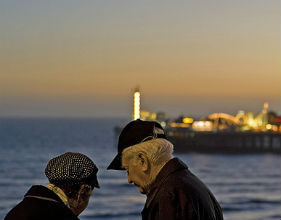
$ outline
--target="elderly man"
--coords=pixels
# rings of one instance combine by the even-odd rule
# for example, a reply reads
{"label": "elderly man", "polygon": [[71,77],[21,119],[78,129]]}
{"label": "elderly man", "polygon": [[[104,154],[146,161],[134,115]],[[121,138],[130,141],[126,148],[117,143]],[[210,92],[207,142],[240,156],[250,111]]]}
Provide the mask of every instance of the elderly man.
{"label": "elderly man", "polygon": [[223,220],[223,215],[220,206],[214,196],[204,183],[197,178],[180,159],[172,157],[173,145],[168,141],[160,124],[156,122],[137,120],[128,123],[122,131],[119,137],[118,148],[118,153],[107,169],[126,170],[128,174],[128,183],[134,183],[139,189],[140,193],[146,194],[147,198],[145,206],[142,212],[142,220],[175,220],[179,219],[192,220]]}
{"label": "elderly man", "polygon": [[98,169],[92,160],[83,154],[68,152],[50,160],[45,170],[45,174],[51,183],[46,186],[36,185],[32,186],[25,195],[23,200],[9,212],[5,218],[5,220],[13,220],[17,219],[24,220],[32,220],[45,219],[60,220],[64,219],[71,220],[78,220],[78,216],[87,206],[91,195],[95,187],[99,188],[96,174],[97,174]]}

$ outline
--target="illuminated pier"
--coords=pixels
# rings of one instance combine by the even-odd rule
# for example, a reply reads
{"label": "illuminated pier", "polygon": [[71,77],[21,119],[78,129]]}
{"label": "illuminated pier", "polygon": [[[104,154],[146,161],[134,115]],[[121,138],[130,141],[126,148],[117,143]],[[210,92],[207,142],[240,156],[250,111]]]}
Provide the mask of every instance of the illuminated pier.
{"label": "illuminated pier", "polygon": [[[141,96],[140,91],[137,87],[134,92],[133,113],[133,120],[137,119],[158,121],[164,128],[168,138],[175,146],[175,152],[191,152],[214,153],[276,153],[281,154],[281,117],[269,110],[269,104],[265,102],[261,111],[261,112],[256,115],[251,112],[239,111],[235,116],[224,113],[214,113],[195,121],[194,118],[186,116],[181,116],[174,120],[169,119],[163,112],[158,113],[146,111],[141,108]],[[122,127],[115,127],[116,136],[120,134]]]}

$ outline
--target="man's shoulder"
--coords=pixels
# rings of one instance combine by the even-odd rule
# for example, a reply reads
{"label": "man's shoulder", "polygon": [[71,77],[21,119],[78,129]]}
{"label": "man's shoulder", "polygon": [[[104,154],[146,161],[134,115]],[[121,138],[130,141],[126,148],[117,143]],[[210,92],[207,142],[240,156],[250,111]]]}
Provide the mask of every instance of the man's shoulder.
{"label": "man's shoulder", "polygon": [[12,209],[9,211],[4,220],[21,219],[23,220],[28,219],[30,220],[35,219],[65,219],[65,217],[70,220],[79,220],[71,211],[71,210],[62,203],[53,199],[53,198],[48,196],[44,197],[39,193],[35,193],[34,191],[39,192],[37,191],[45,190],[43,186],[32,186],[25,196],[23,200],[19,203]]}
{"label": "man's shoulder", "polygon": [[57,220],[61,219],[78,220],[78,219],[68,208],[63,206],[63,205],[45,201],[36,201],[36,199],[32,199],[28,198],[30,199],[25,199],[22,201],[11,210],[8,212],[4,220],[9,220],[18,219],[25,220],[48,219],[52,219]]}
{"label": "man's shoulder", "polygon": [[173,172],[168,175],[159,187],[158,191],[164,194],[169,194],[171,195],[179,193],[184,193],[187,195],[191,195],[195,193],[201,193],[206,192],[208,191],[208,187],[195,175],[186,168],[187,169],[180,169]]}

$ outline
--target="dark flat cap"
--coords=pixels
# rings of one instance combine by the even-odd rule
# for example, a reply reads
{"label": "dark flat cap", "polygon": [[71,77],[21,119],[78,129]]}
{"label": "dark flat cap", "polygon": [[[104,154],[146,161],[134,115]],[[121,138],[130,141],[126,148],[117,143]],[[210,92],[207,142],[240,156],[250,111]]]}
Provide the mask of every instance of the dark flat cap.
{"label": "dark flat cap", "polygon": [[99,184],[96,175],[98,171],[97,167],[91,159],[85,155],[80,153],[67,152],[67,153],[61,155],[50,160],[45,169],[45,174],[51,183],[55,184],[62,184],[66,183],[73,184],[80,184],[85,183],[95,187],[99,188]]}
{"label": "dark flat cap", "polygon": [[122,170],[123,170],[122,165],[122,152],[124,149],[129,147],[140,143],[143,142],[157,138],[162,138],[167,139],[165,135],[164,130],[160,124],[158,122],[154,121],[143,121],[139,119],[137,119],[127,124],[121,132],[118,142],[118,152],[116,156],[108,167],[107,169]]}

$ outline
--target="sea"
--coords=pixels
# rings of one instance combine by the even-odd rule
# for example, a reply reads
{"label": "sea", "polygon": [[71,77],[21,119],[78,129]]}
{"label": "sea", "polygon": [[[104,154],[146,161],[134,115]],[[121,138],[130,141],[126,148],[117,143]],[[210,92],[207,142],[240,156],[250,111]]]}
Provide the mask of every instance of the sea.
{"label": "sea", "polygon": [[[48,181],[44,174],[44,170],[49,160],[54,157],[66,152],[81,152],[92,158],[99,168],[98,177],[101,188],[95,189],[88,206],[80,216],[80,220],[113,219],[124,220],[141,219],[141,212],[146,199],[145,195],[140,194],[137,188],[127,182],[126,171],[107,171],[107,167],[117,152],[117,139],[113,127],[126,124],[130,119],[112,118],[0,118],[0,219],[3,219],[9,210],[21,201],[27,190],[33,185],[46,185]],[[281,220],[281,175],[280,171],[281,161],[281,156],[272,154],[250,154],[230,155],[216,154],[180,153],[175,152],[174,156],[184,161],[192,172],[198,176],[212,191],[221,205],[225,220]]]}

